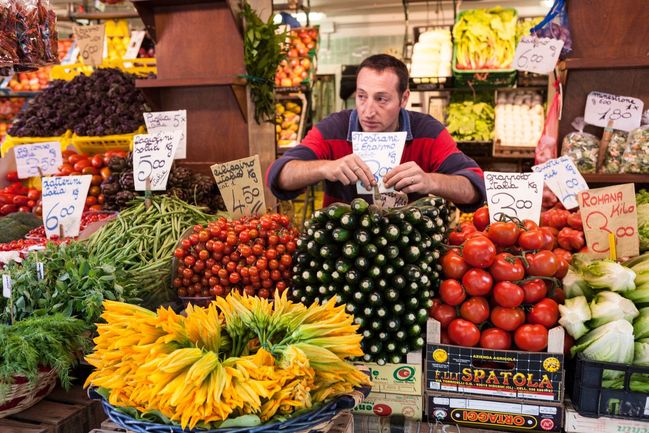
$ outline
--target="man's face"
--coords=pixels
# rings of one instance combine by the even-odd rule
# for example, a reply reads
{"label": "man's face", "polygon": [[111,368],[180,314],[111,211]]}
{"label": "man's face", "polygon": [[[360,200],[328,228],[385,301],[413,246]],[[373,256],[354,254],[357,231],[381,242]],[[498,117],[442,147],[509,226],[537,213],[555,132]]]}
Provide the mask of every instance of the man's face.
{"label": "man's face", "polygon": [[356,105],[362,130],[366,132],[394,132],[398,125],[400,109],[406,106],[409,95],[408,89],[400,98],[398,90],[398,76],[391,68],[380,72],[369,68],[362,68],[358,74],[357,78]]}

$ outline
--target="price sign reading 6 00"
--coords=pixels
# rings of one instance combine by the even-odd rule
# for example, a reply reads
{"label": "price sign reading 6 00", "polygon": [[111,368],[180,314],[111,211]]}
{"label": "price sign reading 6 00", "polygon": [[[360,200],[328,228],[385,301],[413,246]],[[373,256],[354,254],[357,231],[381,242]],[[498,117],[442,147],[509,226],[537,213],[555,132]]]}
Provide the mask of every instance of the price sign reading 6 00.
{"label": "price sign reading 6 00", "polygon": [[62,232],[64,236],[71,237],[78,236],[81,218],[92,176],[90,175],[84,175],[80,176],[56,177],[46,177],[42,179],[43,191],[42,196],[43,204],[43,222],[46,232],[47,237],[60,236]]}

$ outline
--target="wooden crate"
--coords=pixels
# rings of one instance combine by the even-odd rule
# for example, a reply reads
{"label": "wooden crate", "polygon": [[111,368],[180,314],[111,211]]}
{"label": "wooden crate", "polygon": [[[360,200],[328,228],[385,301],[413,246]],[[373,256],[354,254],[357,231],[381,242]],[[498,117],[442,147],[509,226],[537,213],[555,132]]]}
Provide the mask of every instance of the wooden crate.
{"label": "wooden crate", "polygon": [[89,430],[100,428],[102,422],[107,418],[99,401],[95,400],[91,400],[88,396],[86,391],[79,384],[67,391],[59,387],[55,388],[53,392],[46,397],[46,400],[61,403],[82,406],[84,407],[86,413],[85,418],[87,420],[84,433]]}
{"label": "wooden crate", "polygon": [[0,431],[3,433],[51,433],[50,426],[42,424],[34,424],[16,421],[9,419],[0,419]]}

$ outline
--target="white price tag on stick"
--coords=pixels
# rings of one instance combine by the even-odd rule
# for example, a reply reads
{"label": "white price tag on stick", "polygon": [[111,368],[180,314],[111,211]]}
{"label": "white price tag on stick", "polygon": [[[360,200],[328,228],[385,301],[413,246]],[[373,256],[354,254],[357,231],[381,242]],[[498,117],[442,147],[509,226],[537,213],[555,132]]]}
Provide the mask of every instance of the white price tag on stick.
{"label": "white price tag on stick", "polygon": [[[352,137],[353,153],[358,155],[368,166],[374,176],[374,180],[378,183],[379,192],[383,193],[388,192],[394,192],[394,188],[386,188],[383,182],[383,177],[392,169],[399,165],[405,144],[407,134],[406,130],[388,133],[384,132],[352,132]],[[361,182],[357,182],[357,194],[367,194],[372,191],[365,189]]]}
{"label": "white price tag on stick", "polygon": [[607,127],[609,121],[613,121],[613,129],[623,130],[628,132],[640,126],[642,117],[644,104],[642,100],[631,97],[619,96],[611,94],[594,91],[589,93],[587,98],[584,119],[586,123],[597,126],[603,127]]}
{"label": "white price tag on stick", "polygon": [[145,36],[145,31],[141,30],[132,30],[130,37],[129,45],[122,59],[133,59],[137,58],[139,51]]}
{"label": "white price tag on stick", "polygon": [[490,223],[498,222],[503,214],[520,220],[529,219],[539,224],[542,203],[543,179],[542,173],[514,173],[484,172],[488,208],[489,206]]}
{"label": "white price tag on stick", "polygon": [[182,134],[180,131],[170,131],[150,134],[142,134],[134,136],[133,157],[134,175],[135,191],[145,191],[147,188],[147,179],[150,179],[150,191],[161,191],[165,190],[175,152]]}
{"label": "white price tag on stick", "polygon": [[266,208],[260,161],[258,154],[250,157],[219,164],[215,164],[211,166],[212,173],[226,205],[227,210],[235,216],[255,215],[264,212]]}
{"label": "white price tag on stick", "polygon": [[92,177],[91,175],[83,175],[79,176],[53,177],[44,177],[42,180],[42,195],[43,221],[47,237],[57,236],[74,237],[78,236],[83,210],[90,185]]}
{"label": "white price tag on stick", "polygon": [[12,281],[10,275],[6,274],[2,275],[3,297],[6,298],[11,298],[12,288]]}
{"label": "white price tag on stick", "polygon": [[52,174],[58,171],[58,167],[62,164],[62,157],[61,146],[59,142],[45,142],[39,143],[20,145],[14,146],[14,153],[18,178],[23,179],[41,175]]}
{"label": "white price tag on stick", "polygon": [[589,190],[588,185],[570,157],[563,156],[559,158],[550,160],[543,164],[537,165],[532,167],[533,171],[542,173],[544,177],[544,181],[561,202],[566,209],[575,209],[578,205],[577,194],[582,191]]}
{"label": "white price tag on stick", "polygon": [[105,28],[104,24],[99,25],[81,26],[73,26],[73,30],[78,44],[81,61],[86,65],[95,66],[101,65],[103,61],[104,48]]}
{"label": "white price tag on stick", "polygon": [[535,36],[523,36],[519,42],[516,48],[513,64],[516,70],[527,71],[534,73],[547,75],[553,71],[555,67],[564,44],[562,40],[550,38],[539,38]]}
{"label": "white price tag on stick", "polygon": [[174,110],[176,111],[152,112],[147,112],[143,113],[144,118],[148,134],[160,132],[178,131],[182,134],[173,159],[186,159],[186,153],[187,121],[187,110]]}

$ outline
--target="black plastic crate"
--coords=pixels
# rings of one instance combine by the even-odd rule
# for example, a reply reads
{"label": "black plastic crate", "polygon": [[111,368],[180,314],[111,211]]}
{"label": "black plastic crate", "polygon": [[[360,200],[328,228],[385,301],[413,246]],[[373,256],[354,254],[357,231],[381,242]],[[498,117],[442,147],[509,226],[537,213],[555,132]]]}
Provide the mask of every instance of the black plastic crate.
{"label": "black plastic crate", "polygon": [[[631,391],[629,386],[632,374],[649,374],[649,367],[644,367],[587,360],[580,353],[577,358],[572,393],[572,401],[575,408],[580,415],[588,417],[598,417],[602,416],[624,418],[645,421],[649,421],[649,393]],[[623,389],[610,389],[602,387],[603,370],[612,370],[624,373],[624,384]]]}

